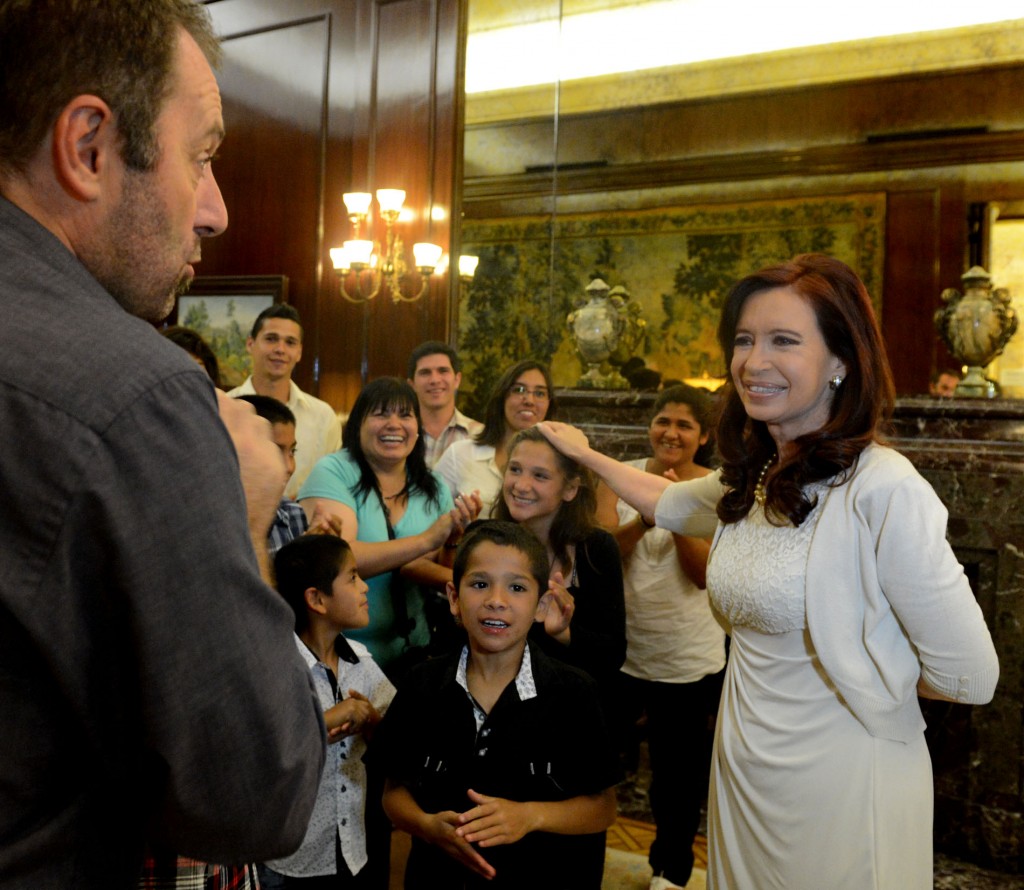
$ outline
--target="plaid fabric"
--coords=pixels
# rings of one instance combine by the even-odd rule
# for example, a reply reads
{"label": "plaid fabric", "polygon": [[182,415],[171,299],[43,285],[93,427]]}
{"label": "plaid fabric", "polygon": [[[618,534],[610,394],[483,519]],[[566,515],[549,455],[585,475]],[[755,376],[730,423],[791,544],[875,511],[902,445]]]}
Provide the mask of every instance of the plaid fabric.
{"label": "plaid fabric", "polygon": [[184,857],[166,856],[155,856],[150,854],[145,858],[138,886],[139,890],[260,890],[255,865],[223,866],[205,863]]}
{"label": "plaid fabric", "polygon": [[271,558],[285,544],[304,534],[308,529],[308,522],[303,508],[295,501],[286,498],[281,500],[268,534],[268,551]]}

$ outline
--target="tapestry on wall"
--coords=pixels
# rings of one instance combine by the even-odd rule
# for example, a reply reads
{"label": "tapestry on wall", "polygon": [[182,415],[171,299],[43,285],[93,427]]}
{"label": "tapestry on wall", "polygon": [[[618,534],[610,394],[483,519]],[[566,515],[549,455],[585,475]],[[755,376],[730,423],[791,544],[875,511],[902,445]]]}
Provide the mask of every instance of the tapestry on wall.
{"label": "tapestry on wall", "polygon": [[825,252],[845,261],[861,275],[879,311],[884,257],[885,195],[880,193],[806,199],[563,216],[553,225],[549,216],[466,222],[461,252],[481,257],[474,281],[461,294],[458,321],[458,341],[468,408],[479,416],[491,386],[503,369],[525,357],[549,362],[556,386],[573,386],[582,371],[565,322],[568,314],[584,297],[584,288],[595,275],[612,287],[623,286],[642,309],[647,332],[641,353],[647,365],[672,378],[725,374],[715,332],[723,298],[734,281],[760,268],[804,252]]}

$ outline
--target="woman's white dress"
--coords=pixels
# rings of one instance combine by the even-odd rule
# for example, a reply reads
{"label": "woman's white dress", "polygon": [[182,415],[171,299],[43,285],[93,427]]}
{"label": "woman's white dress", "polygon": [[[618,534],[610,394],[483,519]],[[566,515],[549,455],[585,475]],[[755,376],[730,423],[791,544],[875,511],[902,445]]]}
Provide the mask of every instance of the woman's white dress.
{"label": "woman's white dress", "polygon": [[872,737],[849,710],[822,669],[807,630],[804,605],[806,566],[811,538],[820,513],[820,504],[799,528],[772,526],[756,503],[747,519],[724,527],[708,566],[708,588],[713,604],[731,626],[732,641],[716,735],[709,800],[709,847],[708,888],[721,890],[932,890],[932,780],[930,760],[923,735],[909,744]]}

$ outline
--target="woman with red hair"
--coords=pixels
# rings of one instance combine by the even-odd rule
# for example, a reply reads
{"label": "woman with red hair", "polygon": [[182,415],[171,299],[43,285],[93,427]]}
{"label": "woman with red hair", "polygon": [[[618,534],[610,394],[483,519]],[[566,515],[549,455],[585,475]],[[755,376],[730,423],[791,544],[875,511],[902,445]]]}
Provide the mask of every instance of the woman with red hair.
{"label": "woman with red hair", "polygon": [[717,336],[731,372],[717,432],[722,470],[695,480],[673,483],[597,454],[578,430],[555,423],[538,427],[565,453],[597,472],[617,494],[660,527],[688,536],[714,535],[706,575],[711,602],[733,635],[716,732],[709,801],[709,888],[776,890],[929,890],[932,886],[932,776],[918,696],[977,704],[991,700],[998,676],[997,658],[981,610],[945,536],[947,510],[907,459],[880,441],[878,426],[890,413],[895,395],[881,335],[865,287],[852,270],[836,259],[812,253],[762,270],[736,283],[725,302]]}

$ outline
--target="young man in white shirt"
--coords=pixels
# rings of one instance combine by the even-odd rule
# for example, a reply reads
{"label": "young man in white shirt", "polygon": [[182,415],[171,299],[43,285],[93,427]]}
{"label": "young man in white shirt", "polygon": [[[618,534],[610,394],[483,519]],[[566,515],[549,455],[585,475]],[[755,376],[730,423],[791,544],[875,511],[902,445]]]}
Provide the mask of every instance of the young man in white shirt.
{"label": "young man in white shirt", "polygon": [[455,442],[475,436],[482,428],[482,424],[459,411],[456,406],[456,398],[462,377],[459,357],[453,348],[440,341],[426,341],[414,349],[410,356],[408,367],[408,379],[418,397],[427,466],[433,468],[446,448]]}
{"label": "young man in white shirt", "polygon": [[285,496],[293,498],[319,458],[340,449],[341,428],[336,412],[329,404],[302,391],[290,378],[302,355],[302,328],[298,311],[289,304],[279,303],[268,307],[257,317],[246,345],[252,361],[252,373],[243,384],[228,392],[231,397],[256,394],[272,397],[285,404],[295,416],[297,448],[295,455],[296,468],[285,489]]}

